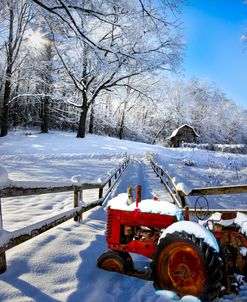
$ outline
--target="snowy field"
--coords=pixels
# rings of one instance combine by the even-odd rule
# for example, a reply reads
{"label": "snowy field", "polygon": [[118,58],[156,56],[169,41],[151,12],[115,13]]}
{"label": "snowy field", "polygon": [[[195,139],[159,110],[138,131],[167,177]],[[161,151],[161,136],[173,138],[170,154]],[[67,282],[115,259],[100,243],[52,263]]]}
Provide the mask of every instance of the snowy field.
{"label": "snowy field", "polygon": [[[143,198],[151,198],[155,193],[161,201],[170,199],[150,167],[147,159],[147,154],[154,154],[156,162],[160,164],[174,177],[175,183],[183,182],[190,188],[196,187],[241,184],[247,184],[247,156],[239,155],[216,153],[208,151],[187,149],[172,149],[97,136],[89,135],[84,139],[76,139],[73,133],[54,132],[49,134],[39,134],[34,132],[30,135],[25,135],[25,132],[15,132],[6,137],[0,139],[0,167],[6,169],[7,175],[0,173],[0,186],[25,180],[27,186],[31,180],[41,184],[47,182],[62,184],[70,184],[73,176],[78,175],[85,181],[98,182],[105,179],[108,171],[118,166],[127,153],[132,159],[122,179],[112,193],[111,198],[126,191],[128,185],[143,184]],[[26,302],[30,301],[51,302],[60,301],[83,302],[167,302],[176,301],[176,297],[170,298],[156,293],[151,282],[146,281],[100,270],[96,268],[97,257],[107,250],[105,239],[105,228],[106,214],[102,206],[83,214],[83,221],[78,223],[71,220],[7,252],[8,271],[0,276],[0,301]],[[9,231],[15,230],[59,213],[64,210],[72,208],[73,192],[69,193],[22,197],[8,198],[2,200],[4,230]],[[240,196],[219,198],[209,198],[210,207],[234,208],[247,208],[247,196]],[[219,302],[242,302],[247,301],[247,284],[241,287],[240,296],[231,295],[221,298]],[[84,196],[86,202],[96,198],[98,192],[86,192]],[[146,264],[147,260],[135,255],[136,266]],[[190,296],[180,301],[194,301]],[[193,206],[194,199],[189,202]]]}

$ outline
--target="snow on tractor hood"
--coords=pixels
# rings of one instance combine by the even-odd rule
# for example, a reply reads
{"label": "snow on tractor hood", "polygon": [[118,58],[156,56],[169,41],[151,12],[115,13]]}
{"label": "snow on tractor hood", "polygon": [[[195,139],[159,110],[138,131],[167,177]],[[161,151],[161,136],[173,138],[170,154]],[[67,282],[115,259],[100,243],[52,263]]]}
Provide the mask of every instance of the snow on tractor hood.
{"label": "snow on tractor hood", "polygon": [[[140,202],[139,201],[138,208],[139,208],[141,212],[149,213],[162,214],[173,216],[176,216],[179,221],[183,220],[182,209],[181,209],[177,206],[169,202],[165,201],[156,201],[152,199],[147,199]],[[136,207],[136,203],[135,202],[130,205],[128,205],[128,197],[127,193],[123,193],[108,201],[106,207],[110,207],[109,206],[113,209],[123,210],[128,211],[134,211]]]}

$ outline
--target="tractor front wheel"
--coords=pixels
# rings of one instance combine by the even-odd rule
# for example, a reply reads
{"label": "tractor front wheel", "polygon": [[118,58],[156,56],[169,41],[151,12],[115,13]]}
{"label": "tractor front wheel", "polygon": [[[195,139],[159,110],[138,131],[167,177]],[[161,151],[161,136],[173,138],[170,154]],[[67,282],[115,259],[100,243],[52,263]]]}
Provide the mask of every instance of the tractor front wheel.
{"label": "tractor front wheel", "polygon": [[217,252],[201,239],[189,234],[185,232],[175,232],[172,234],[167,234],[166,237],[161,239],[158,245],[154,256],[153,265],[153,271],[154,287],[157,289],[166,289],[174,291],[180,296],[191,295],[198,297],[203,300],[212,300],[218,296],[219,296],[221,288],[221,281],[223,276],[222,271],[222,262]]}
{"label": "tractor front wheel", "polygon": [[131,270],[133,269],[133,262],[131,256],[127,253],[110,250],[101,255],[98,259],[97,262],[97,266],[102,269],[115,272],[122,273],[126,273]]}

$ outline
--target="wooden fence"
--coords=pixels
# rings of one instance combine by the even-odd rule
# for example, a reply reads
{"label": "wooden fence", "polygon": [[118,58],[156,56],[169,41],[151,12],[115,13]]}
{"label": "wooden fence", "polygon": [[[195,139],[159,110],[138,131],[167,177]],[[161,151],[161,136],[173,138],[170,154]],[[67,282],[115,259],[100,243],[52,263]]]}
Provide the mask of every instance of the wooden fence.
{"label": "wooden fence", "polygon": [[[106,199],[128,165],[130,158],[126,158],[122,164],[115,170],[108,177],[103,183],[85,183],[78,185],[74,185],[55,187],[22,188],[19,184],[17,188],[13,186],[0,190],[0,273],[5,272],[7,268],[6,255],[6,251],[32,238],[37,236],[58,225],[72,218],[76,221],[80,220],[83,213],[103,203]],[[8,232],[3,229],[3,220],[1,206],[1,198],[20,196],[35,195],[51,193],[69,192],[74,191],[73,209],[62,212],[62,213],[29,226],[12,232]],[[98,189],[98,200],[87,204],[81,202],[83,198],[83,190]]]}
{"label": "wooden fence", "polygon": [[[186,194],[185,192],[177,190],[176,186],[171,177],[161,166],[157,164],[150,158],[150,162],[155,173],[160,179],[162,184],[163,184],[170,195],[174,203],[183,208],[187,206],[186,197],[193,196],[200,196],[206,200],[205,196],[210,195],[235,194],[247,193],[247,185],[237,185],[229,186],[213,187],[193,188],[190,192]],[[226,209],[222,208],[209,208],[207,203],[207,207],[197,206],[199,207],[189,208],[189,214],[196,214],[200,212],[206,212],[210,213],[219,212],[228,212],[237,211],[247,213],[247,205],[246,209],[238,209],[237,207],[233,209],[227,208]],[[247,204],[247,200],[246,203]]]}
{"label": "wooden fence", "polygon": [[153,169],[156,174],[160,179],[161,183],[162,183],[169,194],[170,195],[172,200],[173,200],[173,203],[180,207],[184,207],[185,206],[184,202],[184,198],[181,199],[179,195],[177,193],[175,184],[169,174],[163,170],[163,168],[155,163],[154,162],[151,158],[150,161],[150,162]]}

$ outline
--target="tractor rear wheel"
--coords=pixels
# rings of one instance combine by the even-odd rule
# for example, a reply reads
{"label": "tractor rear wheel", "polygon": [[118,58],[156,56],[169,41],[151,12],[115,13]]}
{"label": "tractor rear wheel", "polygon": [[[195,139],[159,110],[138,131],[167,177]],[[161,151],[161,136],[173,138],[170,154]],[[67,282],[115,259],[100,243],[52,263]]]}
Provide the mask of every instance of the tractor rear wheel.
{"label": "tractor rear wheel", "polygon": [[154,287],[157,289],[166,289],[174,291],[180,296],[191,295],[199,297],[202,300],[212,300],[220,295],[221,283],[223,277],[222,270],[222,261],[217,252],[201,239],[189,234],[185,232],[175,232],[172,234],[167,234],[167,236],[161,239],[156,249],[153,262],[153,271]]}
{"label": "tractor rear wheel", "polygon": [[131,257],[128,253],[109,250],[101,255],[98,259],[97,262],[97,266],[102,269],[115,272],[122,273],[126,273],[133,269],[133,262]]}

